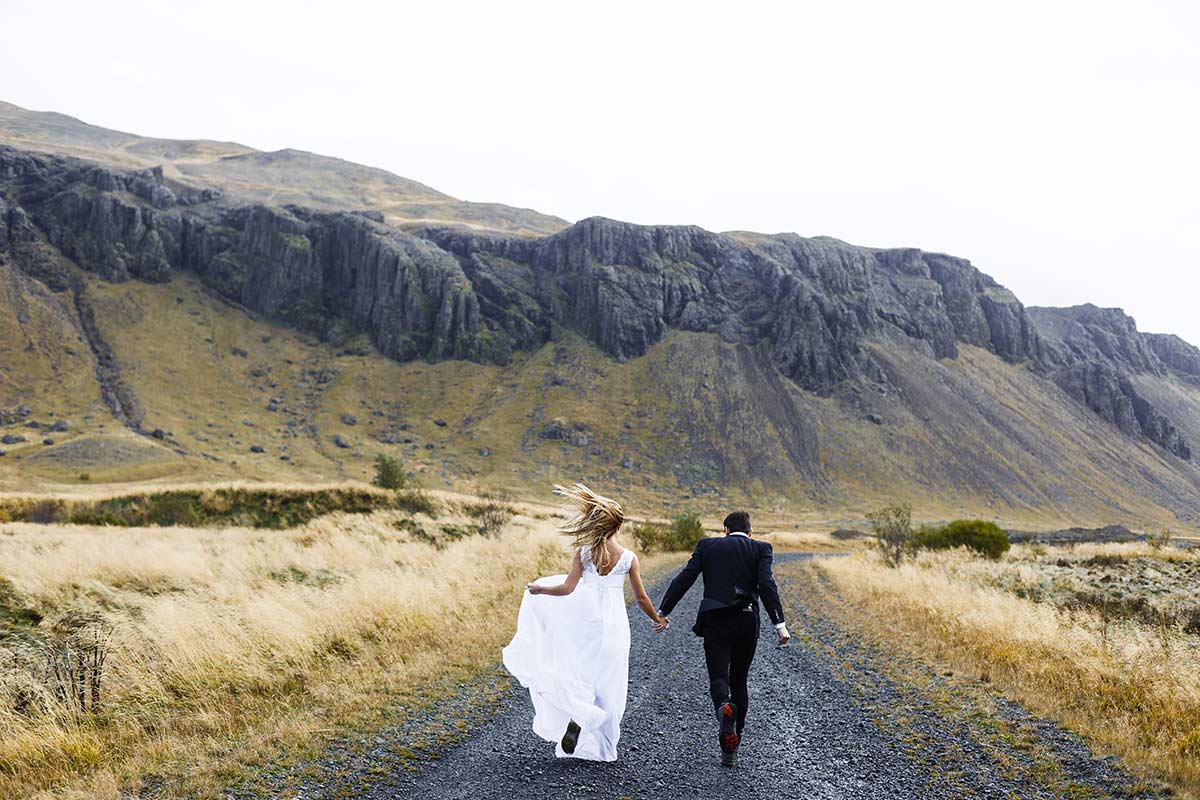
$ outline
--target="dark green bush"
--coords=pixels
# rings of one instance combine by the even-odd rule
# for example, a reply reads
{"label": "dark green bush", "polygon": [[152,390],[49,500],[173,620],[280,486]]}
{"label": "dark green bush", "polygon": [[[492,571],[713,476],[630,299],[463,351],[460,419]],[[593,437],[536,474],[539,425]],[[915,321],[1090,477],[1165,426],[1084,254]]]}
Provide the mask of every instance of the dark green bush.
{"label": "dark green bush", "polygon": [[923,528],[915,534],[913,544],[917,549],[948,549],[958,547],[966,547],[988,558],[997,559],[1010,549],[1010,542],[1002,530],[992,522],[976,520],[957,520],[942,526]]}
{"label": "dark green bush", "polygon": [[395,490],[405,489],[411,485],[413,478],[405,471],[402,461],[398,458],[387,455],[379,452],[375,460],[376,473],[372,482],[375,486],[386,489]]}
{"label": "dark green bush", "polygon": [[668,524],[649,522],[639,523],[633,526],[631,534],[639,551],[648,554],[656,552],[676,552],[692,550],[704,533],[698,512],[688,510],[678,515]]}

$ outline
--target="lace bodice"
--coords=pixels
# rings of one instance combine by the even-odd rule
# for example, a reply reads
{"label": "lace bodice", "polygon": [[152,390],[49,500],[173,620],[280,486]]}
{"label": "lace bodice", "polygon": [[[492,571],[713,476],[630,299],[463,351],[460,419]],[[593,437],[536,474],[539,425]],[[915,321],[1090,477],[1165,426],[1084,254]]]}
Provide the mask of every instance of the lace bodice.
{"label": "lace bodice", "polygon": [[591,546],[585,546],[580,549],[580,555],[583,569],[582,578],[585,582],[607,586],[622,587],[626,576],[630,570],[633,558],[633,552],[626,547],[606,575],[600,574],[591,558]]}

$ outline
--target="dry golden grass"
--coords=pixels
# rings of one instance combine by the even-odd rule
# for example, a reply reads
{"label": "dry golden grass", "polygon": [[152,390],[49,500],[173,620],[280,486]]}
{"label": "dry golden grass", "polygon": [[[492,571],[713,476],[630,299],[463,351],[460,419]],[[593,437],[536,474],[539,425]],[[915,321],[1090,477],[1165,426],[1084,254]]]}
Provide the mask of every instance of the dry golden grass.
{"label": "dry golden grass", "polygon": [[465,526],[471,521],[452,512],[417,520],[427,537],[397,526],[405,515],[390,511],[364,515],[334,514],[288,530],[86,527],[9,523],[0,527],[0,575],[11,605],[43,614],[43,625],[67,608],[99,611],[115,630],[100,713],[81,717],[43,693],[36,711],[21,713],[13,706],[17,683],[38,682],[11,660],[6,671],[0,661],[0,798],[65,797],[116,798],[152,782],[170,796],[215,796],[247,766],[288,753],[312,752],[328,734],[351,728],[435,678],[466,674],[494,662],[511,629],[493,620],[515,615],[524,582],[536,575],[562,570],[568,558],[547,514],[526,507],[499,537],[440,535],[440,525]]}
{"label": "dry golden grass", "polygon": [[756,534],[756,538],[771,543],[775,550],[806,552],[843,552],[863,549],[870,546],[870,539],[836,539],[827,533],[794,531],[777,531],[763,534]]}
{"label": "dry golden grass", "polygon": [[[1087,611],[1071,611],[1023,599],[986,583],[990,571],[1004,567],[952,552],[927,554],[897,569],[886,568],[874,553],[861,553],[846,558],[817,560],[805,568],[828,580],[811,580],[814,590],[824,592],[828,607],[881,641],[985,679],[1036,714],[1054,718],[1085,736],[1098,751],[1118,754],[1126,768],[1149,777],[1164,776],[1183,798],[1200,798],[1200,648],[1194,636],[1134,623],[1115,624]],[[1089,550],[1113,552],[1113,547],[1088,546]],[[1116,546],[1121,552],[1139,550],[1137,546]],[[1020,547],[1011,558],[1023,558]]]}

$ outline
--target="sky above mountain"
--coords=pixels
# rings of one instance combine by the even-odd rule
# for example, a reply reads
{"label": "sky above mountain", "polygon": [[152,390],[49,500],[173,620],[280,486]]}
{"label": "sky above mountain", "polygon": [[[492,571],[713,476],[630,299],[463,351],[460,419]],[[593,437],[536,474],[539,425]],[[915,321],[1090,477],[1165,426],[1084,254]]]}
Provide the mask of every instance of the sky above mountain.
{"label": "sky above mountain", "polygon": [[46,3],[3,0],[0,16],[10,35],[0,53],[4,100],[147,136],[232,140],[265,150],[299,148],[378,166],[464,199],[509,203],[572,219],[600,215],[642,223],[695,223],[713,230],[793,231],[878,246],[916,246],[967,257],[1033,305],[1069,305],[1087,301],[1126,308],[1144,330],[1174,332],[1200,345],[1200,199],[1200,49],[1200,7],[1188,2],[908,3],[874,2],[707,5],[695,3],[428,3],[424,4],[211,2],[191,10],[154,2]]}

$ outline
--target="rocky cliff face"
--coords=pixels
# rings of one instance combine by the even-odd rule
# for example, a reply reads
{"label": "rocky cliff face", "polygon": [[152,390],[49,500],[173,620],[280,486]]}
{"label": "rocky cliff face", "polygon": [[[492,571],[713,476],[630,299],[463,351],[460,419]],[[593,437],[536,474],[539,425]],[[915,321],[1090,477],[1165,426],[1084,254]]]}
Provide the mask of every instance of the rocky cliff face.
{"label": "rocky cliff face", "polygon": [[1032,308],[1028,311],[1042,335],[1044,353],[1041,368],[1070,395],[1128,434],[1144,436],[1180,458],[1190,458],[1190,445],[1169,419],[1137,392],[1128,377],[1132,374],[1166,375],[1173,372],[1194,382],[1200,374],[1200,351],[1175,337],[1154,336],[1139,332],[1134,320],[1119,309],[1101,308],[1088,304],[1069,308]]}
{"label": "rocky cliff face", "polygon": [[1200,349],[1171,334],[1143,334],[1151,350],[1161,363],[1183,379],[1193,384],[1200,385]]}
{"label": "rocky cliff face", "polygon": [[383,354],[398,359],[463,359],[505,364],[516,351],[533,350],[551,339],[557,325],[575,330],[617,360],[638,358],[673,329],[715,334],[728,343],[750,347],[806,391],[828,394],[847,379],[886,380],[869,343],[897,342],[934,358],[954,359],[961,343],[976,346],[1050,376],[1072,396],[1130,435],[1147,437],[1183,459],[1191,452],[1171,423],[1131,389],[1126,373],[1180,371],[1199,376],[1200,352],[1182,342],[1144,337],[1122,314],[1091,308],[1028,312],[1012,294],[962,259],[910,249],[880,250],[856,247],[828,238],[715,234],[695,227],[639,226],[593,217],[542,239],[430,226],[403,231],[384,225],[378,215],[247,204],[166,180],[159,170],[122,173],[77,160],[0,148],[0,235],[26,244],[9,248],[18,267],[48,281],[65,281],[69,270],[56,253],[108,281],[165,281],[177,270],[193,271],[211,288],[235,303],[332,340],[364,331]]}

